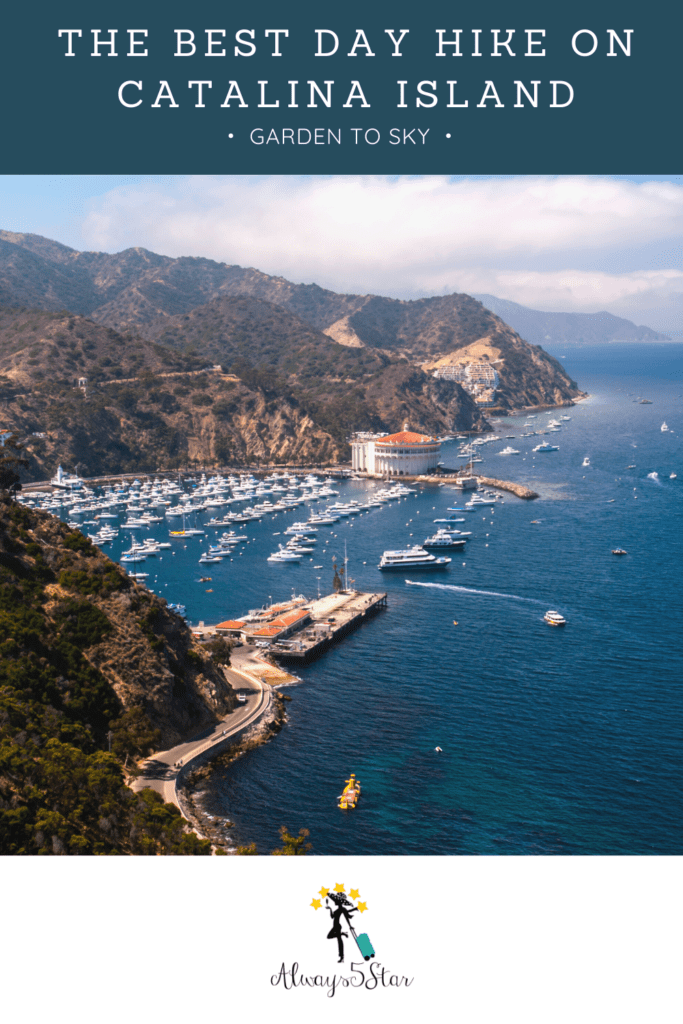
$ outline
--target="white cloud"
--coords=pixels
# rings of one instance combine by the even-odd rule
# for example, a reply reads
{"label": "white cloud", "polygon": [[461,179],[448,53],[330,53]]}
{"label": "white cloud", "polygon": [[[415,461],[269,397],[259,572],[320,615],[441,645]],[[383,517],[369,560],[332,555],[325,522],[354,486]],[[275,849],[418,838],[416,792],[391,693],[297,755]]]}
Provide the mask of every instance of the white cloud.
{"label": "white cloud", "polygon": [[86,246],[110,251],[138,245],[172,256],[193,255],[248,266],[297,281],[313,281],[339,291],[373,292],[406,297],[452,290],[486,292],[545,309],[616,309],[614,304],[650,310],[680,294],[682,287],[679,271],[631,265],[642,251],[668,247],[683,234],[683,188],[671,182],[582,177],[526,177],[454,180],[439,176],[391,178],[334,176],[329,178],[202,176],[171,180],[166,186],[119,188],[94,201],[82,227]]}

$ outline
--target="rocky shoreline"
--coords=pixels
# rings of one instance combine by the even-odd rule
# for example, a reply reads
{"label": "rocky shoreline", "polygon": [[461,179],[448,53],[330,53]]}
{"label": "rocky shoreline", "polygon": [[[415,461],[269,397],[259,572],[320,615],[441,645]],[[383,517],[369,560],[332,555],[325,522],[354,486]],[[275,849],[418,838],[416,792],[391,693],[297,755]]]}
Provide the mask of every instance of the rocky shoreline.
{"label": "rocky shoreline", "polygon": [[230,747],[190,771],[178,789],[178,797],[182,812],[192,829],[202,838],[210,840],[216,853],[235,854],[236,844],[230,832],[233,823],[226,819],[217,819],[205,810],[203,800],[207,793],[204,784],[217,768],[227,767],[248,752],[271,740],[283,727],[287,719],[285,704],[290,698],[274,690],[271,708]]}

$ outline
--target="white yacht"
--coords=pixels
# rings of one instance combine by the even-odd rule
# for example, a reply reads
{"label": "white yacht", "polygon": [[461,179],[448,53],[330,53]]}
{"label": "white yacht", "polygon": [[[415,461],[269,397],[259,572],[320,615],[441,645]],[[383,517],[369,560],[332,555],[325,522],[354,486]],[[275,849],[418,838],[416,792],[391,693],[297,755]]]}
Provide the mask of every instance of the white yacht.
{"label": "white yacht", "polygon": [[456,534],[443,530],[438,530],[434,535],[425,539],[422,546],[426,549],[435,549],[439,548],[448,549],[463,548],[466,543],[466,537],[461,537]]}
{"label": "white yacht", "polygon": [[586,456],[583,461],[582,464],[583,467],[588,467],[590,464],[590,460],[589,456]]}
{"label": "white yacht", "polygon": [[[660,429],[663,432],[667,432],[669,429],[666,423],[667,422],[663,422]],[[54,479],[53,482],[54,484]]]}
{"label": "white yacht", "polygon": [[290,563],[299,562],[302,556],[299,553],[284,549],[280,544],[279,550],[273,553],[268,557],[267,561],[271,562],[286,563]]}
{"label": "white yacht", "polygon": [[533,448],[533,452],[547,452],[556,451],[560,448],[547,442],[545,442]]}
{"label": "white yacht", "polygon": [[430,553],[420,546],[415,546],[409,549],[397,550],[388,550],[383,553],[378,568],[382,570],[397,570],[409,568],[436,569],[444,569],[450,564],[451,559],[443,556],[437,557]]}
{"label": "white yacht", "polygon": [[479,494],[475,492],[466,504],[466,508],[470,510],[477,507],[495,505],[498,500],[496,497],[483,497]]}
{"label": "white yacht", "polygon": [[514,454],[520,454],[519,450],[515,450],[512,446],[507,446],[497,454],[502,455],[506,456]]}

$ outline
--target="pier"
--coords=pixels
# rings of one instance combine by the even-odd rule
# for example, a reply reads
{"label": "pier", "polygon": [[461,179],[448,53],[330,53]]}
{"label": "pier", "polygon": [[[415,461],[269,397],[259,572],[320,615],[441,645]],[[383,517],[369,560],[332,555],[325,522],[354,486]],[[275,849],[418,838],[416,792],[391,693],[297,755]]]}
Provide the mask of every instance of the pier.
{"label": "pier", "polygon": [[251,612],[239,619],[217,624],[213,629],[219,635],[231,636],[250,646],[258,648],[261,655],[271,655],[281,661],[306,662],[320,655],[323,651],[386,607],[387,594],[339,590],[317,600],[307,601],[303,597],[293,598],[292,601]]}

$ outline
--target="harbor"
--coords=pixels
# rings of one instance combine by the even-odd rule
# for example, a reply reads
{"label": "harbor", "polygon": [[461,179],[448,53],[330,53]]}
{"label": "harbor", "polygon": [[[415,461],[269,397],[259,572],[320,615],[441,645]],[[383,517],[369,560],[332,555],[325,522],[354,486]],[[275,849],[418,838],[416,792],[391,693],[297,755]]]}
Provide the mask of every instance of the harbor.
{"label": "harbor", "polygon": [[[671,686],[665,681],[680,674],[674,606],[656,599],[638,600],[644,586],[669,594],[675,588],[676,534],[665,548],[649,525],[668,522],[680,500],[679,389],[670,377],[668,348],[661,356],[661,385],[647,379],[653,405],[634,404],[627,375],[620,393],[578,370],[597,397],[582,404],[551,433],[558,449],[547,454],[534,451],[548,426],[544,415],[508,417],[497,433],[475,438],[474,457],[452,478],[445,468],[465,463],[460,437],[442,441],[442,467],[421,479],[384,480],[358,476],[332,482],[321,474],[264,471],[203,478],[197,473],[99,488],[89,479],[77,493],[23,494],[22,501],[57,513],[119,562],[137,537],[135,580],[180,609],[194,633],[212,647],[222,622],[236,623],[229,670],[240,674],[236,711],[222,727],[240,726],[260,702],[261,684],[282,696],[285,725],[275,734],[261,716],[266,741],[251,747],[251,735],[203,735],[158,770],[167,789],[178,757],[180,772],[200,771],[191,793],[201,833],[210,837],[229,821],[229,843],[275,849],[280,825],[309,828],[316,854],[437,854],[677,852],[665,820],[679,793],[660,765],[662,749],[670,759]],[[426,559],[386,572],[379,568],[385,552],[410,552],[423,546],[451,561],[437,572]],[[352,771],[363,781],[363,795],[352,815],[339,810],[340,781]],[[632,710],[645,704],[659,732],[655,746]],[[619,754],[626,743],[635,779],[625,779]],[[270,558],[297,542],[299,560]],[[552,608],[568,625],[554,628],[544,617]],[[634,360],[636,349],[624,345],[622,359]],[[531,509],[525,490],[541,494]],[[603,792],[614,796],[605,815]]]}

